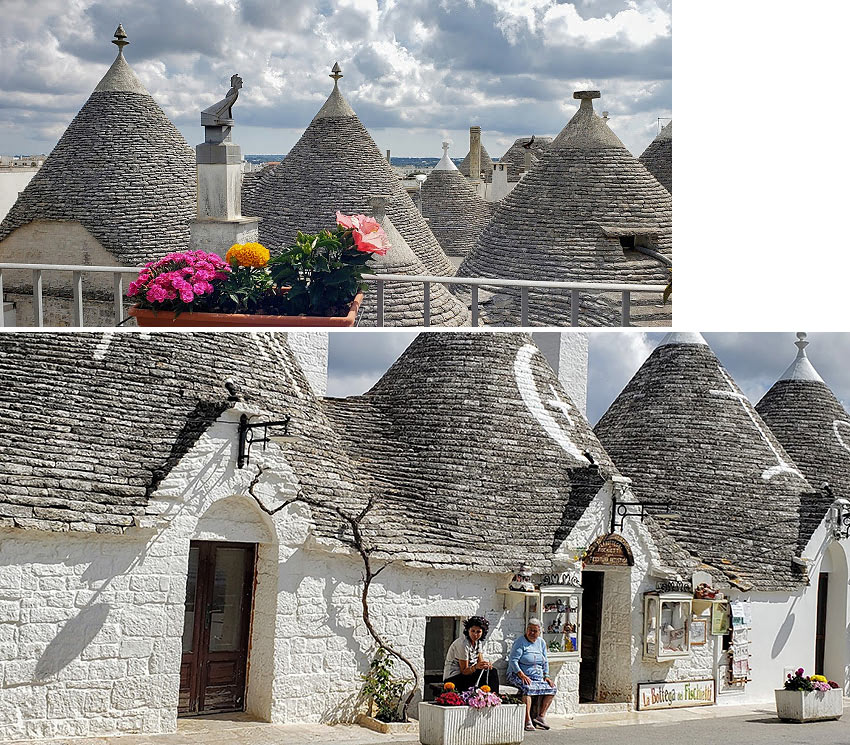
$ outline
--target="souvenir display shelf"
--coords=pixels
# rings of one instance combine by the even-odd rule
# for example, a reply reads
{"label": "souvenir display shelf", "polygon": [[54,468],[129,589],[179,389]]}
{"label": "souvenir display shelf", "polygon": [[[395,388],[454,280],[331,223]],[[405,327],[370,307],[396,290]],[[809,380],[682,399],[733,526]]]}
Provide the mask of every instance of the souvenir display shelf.
{"label": "souvenir display shelf", "polygon": [[582,587],[554,585],[540,587],[538,592],[526,598],[526,621],[537,616],[543,624],[542,635],[547,647],[549,660],[559,660],[579,657],[581,640],[581,607]]}
{"label": "souvenir display shelf", "polygon": [[690,656],[690,626],[693,597],[691,593],[675,592],[650,592],[644,594],[644,614],[643,657],[659,661],[665,661]]}

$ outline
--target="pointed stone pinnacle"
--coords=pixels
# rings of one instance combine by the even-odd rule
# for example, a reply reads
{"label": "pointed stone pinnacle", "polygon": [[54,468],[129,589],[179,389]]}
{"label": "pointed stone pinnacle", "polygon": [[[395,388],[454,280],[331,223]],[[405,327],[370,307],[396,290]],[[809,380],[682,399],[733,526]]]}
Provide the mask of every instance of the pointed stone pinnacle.
{"label": "pointed stone pinnacle", "polygon": [[123,54],[123,47],[130,43],[130,42],[126,40],[127,36],[121,23],[118,27],[114,33],[114,37],[115,37],[112,41],[112,43],[119,47],[119,56]]}
{"label": "pointed stone pinnacle", "polygon": [[335,62],[332,68],[332,73],[328,76],[334,79],[336,85],[338,80],[343,77],[340,66],[339,66],[338,62]]}

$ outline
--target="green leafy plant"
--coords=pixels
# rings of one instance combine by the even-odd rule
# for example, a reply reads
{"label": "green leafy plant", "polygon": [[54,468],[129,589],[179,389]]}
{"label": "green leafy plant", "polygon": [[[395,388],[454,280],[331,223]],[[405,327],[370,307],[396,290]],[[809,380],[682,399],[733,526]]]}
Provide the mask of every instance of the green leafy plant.
{"label": "green leafy plant", "polygon": [[315,235],[298,232],[295,244],[268,262],[268,268],[277,286],[289,288],[282,297],[283,312],[289,315],[305,314],[326,316],[344,314],[355,295],[363,288],[362,276],[373,254],[384,254],[389,246],[386,236],[376,220],[361,215],[347,216],[337,213],[338,226],[332,230],[324,230]]}
{"label": "green leafy plant", "polygon": [[404,717],[401,711],[401,702],[406,690],[412,681],[408,679],[395,678],[393,672],[394,658],[383,649],[378,649],[370,664],[370,669],[368,673],[360,676],[363,683],[361,690],[362,694],[370,701],[375,713],[375,718],[381,721],[388,722],[404,721]]}

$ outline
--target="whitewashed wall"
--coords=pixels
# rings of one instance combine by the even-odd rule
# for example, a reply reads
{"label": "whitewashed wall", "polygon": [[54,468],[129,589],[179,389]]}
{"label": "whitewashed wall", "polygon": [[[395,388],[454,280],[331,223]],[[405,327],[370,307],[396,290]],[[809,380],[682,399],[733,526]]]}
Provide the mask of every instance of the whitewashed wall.
{"label": "whitewashed wall", "polygon": [[12,167],[14,168],[0,168],[0,221],[4,218],[17,200],[19,193],[23,191],[29,182],[37,172],[37,168]]}

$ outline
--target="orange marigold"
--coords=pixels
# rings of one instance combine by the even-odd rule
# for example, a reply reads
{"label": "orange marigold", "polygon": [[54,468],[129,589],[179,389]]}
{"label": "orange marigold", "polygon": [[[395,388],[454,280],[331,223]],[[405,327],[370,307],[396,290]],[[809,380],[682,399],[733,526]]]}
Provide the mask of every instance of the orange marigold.
{"label": "orange marigold", "polygon": [[488,685],[484,685],[480,687],[480,690],[485,693],[489,693],[491,690],[491,689]]}
{"label": "orange marigold", "polygon": [[244,267],[264,267],[268,263],[270,256],[269,250],[259,243],[251,242],[243,244],[234,244],[227,252],[225,259],[232,267],[234,263]]}
{"label": "orange marigold", "polygon": [[445,691],[451,691],[455,689],[455,684],[454,684],[450,682],[446,682],[443,687]]}

